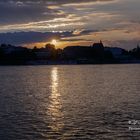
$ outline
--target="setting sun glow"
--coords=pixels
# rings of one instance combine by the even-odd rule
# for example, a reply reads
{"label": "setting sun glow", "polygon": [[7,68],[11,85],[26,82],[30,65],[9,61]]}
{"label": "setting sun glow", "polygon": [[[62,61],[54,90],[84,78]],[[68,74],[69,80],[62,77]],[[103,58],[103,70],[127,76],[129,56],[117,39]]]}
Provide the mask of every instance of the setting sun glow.
{"label": "setting sun glow", "polygon": [[56,45],[57,45],[57,40],[53,39],[51,42],[51,44]]}

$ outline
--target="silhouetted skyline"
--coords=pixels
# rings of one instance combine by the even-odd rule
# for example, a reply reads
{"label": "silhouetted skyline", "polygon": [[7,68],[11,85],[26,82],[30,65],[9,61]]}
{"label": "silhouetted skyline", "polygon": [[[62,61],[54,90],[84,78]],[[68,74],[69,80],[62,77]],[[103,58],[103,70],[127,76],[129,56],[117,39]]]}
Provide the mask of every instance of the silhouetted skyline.
{"label": "silhouetted skyline", "polygon": [[[15,46],[8,44],[1,44],[0,47],[0,65],[19,65],[23,64],[28,65],[53,64],[103,64],[130,63],[140,63],[140,49],[139,45],[135,48],[131,50],[128,51],[124,49],[116,47],[105,47],[101,40],[100,42],[94,43],[90,46],[68,46],[63,49],[58,49],[52,44],[47,44],[44,46],[40,48],[35,47],[32,49],[27,48],[19,46]],[[56,43],[55,39],[52,42]]]}

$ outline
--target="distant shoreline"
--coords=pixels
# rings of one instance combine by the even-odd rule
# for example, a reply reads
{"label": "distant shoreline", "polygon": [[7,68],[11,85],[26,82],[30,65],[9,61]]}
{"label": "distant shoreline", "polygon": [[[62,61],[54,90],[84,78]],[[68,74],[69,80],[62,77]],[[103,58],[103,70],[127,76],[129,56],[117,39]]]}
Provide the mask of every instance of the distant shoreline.
{"label": "distant shoreline", "polygon": [[0,65],[86,65],[91,64],[89,65],[104,64],[121,64],[140,63],[140,49],[139,45],[135,48],[129,51],[127,51],[121,48],[113,47],[105,47],[101,41],[99,43],[95,43],[91,46],[69,46],[63,49],[56,49],[54,45],[50,44],[46,44],[45,47],[40,48],[34,47],[33,49],[29,49],[27,48],[14,46],[5,44],[1,44],[0,47]]}
{"label": "distant shoreline", "polygon": [[84,64],[82,63],[77,64],[79,63],[55,63],[43,64],[39,63],[41,64],[37,63],[39,64],[5,64],[1,65],[0,63],[0,67],[3,66],[45,66],[58,65],[63,65],[61,66],[66,65],[116,65],[123,64],[121,65],[130,64],[140,64],[140,60],[139,62],[135,62],[131,63],[133,62],[123,63],[93,63],[95,64],[89,63]]}

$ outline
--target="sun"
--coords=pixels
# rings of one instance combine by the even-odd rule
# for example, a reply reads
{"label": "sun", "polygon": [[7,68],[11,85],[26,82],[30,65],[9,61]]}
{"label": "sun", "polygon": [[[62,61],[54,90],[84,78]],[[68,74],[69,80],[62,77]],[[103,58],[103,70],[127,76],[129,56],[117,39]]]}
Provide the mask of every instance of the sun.
{"label": "sun", "polygon": [[55,39],[54,38],[51,42],[51,44],[56,45],[57,45],[57,40]]}

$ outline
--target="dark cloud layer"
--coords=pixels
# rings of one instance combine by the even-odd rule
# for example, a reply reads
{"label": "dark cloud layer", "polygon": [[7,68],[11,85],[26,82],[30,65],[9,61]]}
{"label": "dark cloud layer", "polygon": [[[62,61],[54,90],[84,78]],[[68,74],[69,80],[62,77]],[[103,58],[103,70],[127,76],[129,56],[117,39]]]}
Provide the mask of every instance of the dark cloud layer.
{"label": "dark cloud layer", "polygon": [[[23,32],[7,33],[0,33],[0,44],[4,44],[2,43],[17,45],[26,44],[42,42],[49,42],[53,39],[56,38],[54,39],[58,39],[62,41],[64,40],[60,39],[63,37],[64,38],[74,37],[83,35],[87,35],[96,31],[91,30],[85,30],[87,31],[82,31],[78,34],[74,34],[74,32],[73,31],[59,32],[44,32],[46,33],[38,32]],[[65,39],[65,41],[73,41],[73,39]],[[80,40],[79,38],[78,40]]]}
{"label": "dark cloud layer", "polygon": [[55,37],[56,38],[60,38],[61,34],[59,33],[55,33],[49,32],[45,33],[37,32],[17,32],[13,33],[1,33],[0,36],[0,43],[4,43],[17,45],[24,44],[33,43],[42,42],[46,41],[46,42]]}
{"label": "dark cloud layer", "polygon": [[[80,37],[84,35],[88,35],[96,33],[100,32],[99,31],[91,30],[84,30],[86,31],[82,31],[78,34],[74,34],[74,31],[60,32],[44,32],[46,33],[38,32],[24,32],[6,33],[0,33],[0,44],[6,43],[4,44],[20,45],[34,43],[45,43],[49,42],[54,38],[59,40],[60,41],[68,41],[72,42],[79,41],[87,41],[92,43],[94,41],[87,38],[86,39],[80,38]],[[122,40],[124,39],[113,42],[115,41],[108,41],[110,40],[105,41],[108,45],[115,46],[113,45],[120,47],[130,49],[136,47],[136,46],[140,41],[140,39]],[[127,47],[124,46],[128,45],[127,46]],[[63,40],[62,38],[63,36]],[[74,38],[75,37],[77,38]]]}

